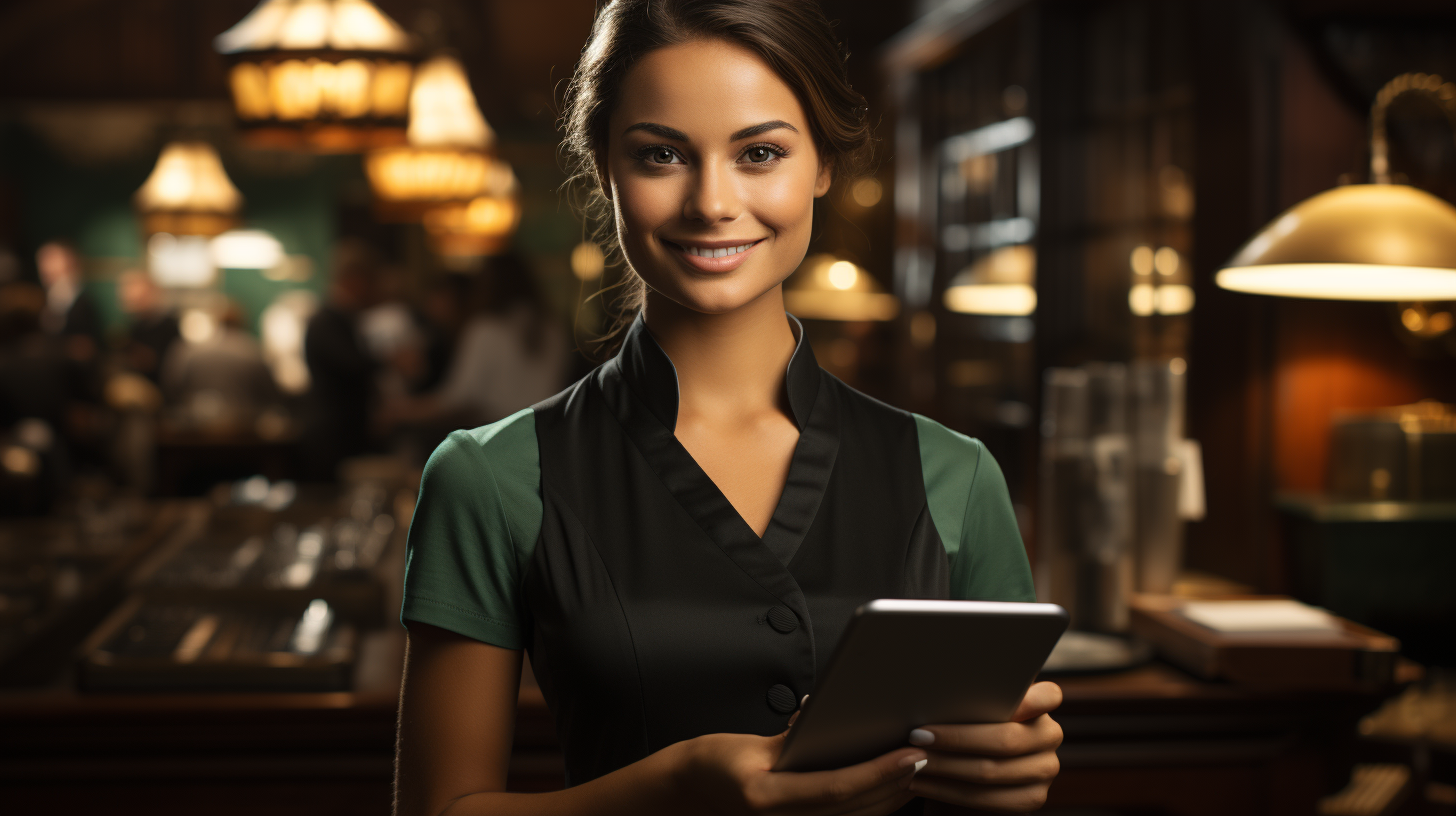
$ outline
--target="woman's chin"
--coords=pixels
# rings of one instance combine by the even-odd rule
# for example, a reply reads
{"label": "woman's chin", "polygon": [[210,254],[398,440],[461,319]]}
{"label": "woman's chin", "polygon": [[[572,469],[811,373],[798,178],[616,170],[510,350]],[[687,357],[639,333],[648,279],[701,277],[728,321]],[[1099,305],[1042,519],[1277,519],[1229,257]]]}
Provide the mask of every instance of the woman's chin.
{"label": "woman's chin", "polygon": [[776,290],[776,286],[762,287],[745,287],[736,282],[723,281],[689,286],[667,295],[669,299],[683,308],[706,315],[721,315],[730,313],[758,303],[764,296]]}

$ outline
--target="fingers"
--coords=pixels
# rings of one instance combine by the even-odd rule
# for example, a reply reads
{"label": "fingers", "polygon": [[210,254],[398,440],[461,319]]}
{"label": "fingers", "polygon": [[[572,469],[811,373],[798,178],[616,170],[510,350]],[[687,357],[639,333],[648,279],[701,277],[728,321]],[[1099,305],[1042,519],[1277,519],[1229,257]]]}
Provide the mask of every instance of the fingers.
{"label": "fingers", "polygon": [[1030,812],[1041,808],[1046,803],[1049,783],[1014,786],[989,785],[983,786],[930,776],[918,776],[911,782],[910,791],[916,795],[967,808],[1009,812]]}
{"label": "fingers", "polygon": [[1013,757],[1053,750],[1061,744],[1063,734],[1060,726],[1049,715],[1043,714],[1028,722],[1020,722],[965,725],[929,725],[915,730],[913,743],[940,752],[962,753],[993,757]]}
{"label": "fingers", "polygon": [[826,814],[844,814],[867,808],[872,809],[885,800],[903,792],[915,770],[915,763],[928,758],[925,751],[913,747],[894,751],[867,762],[831,771],[770,774],[764,781],[768,787],[765,793],[769,802],[780,803],[797,801],[823,803],[823,807],[812,812]]}
{"label": "fingers", "polygon": [[991,758],[931,751],[928,764],[919,775],[953,779],[965,783],[1008,786],[1050,783],[1060,771],[1059,760],[1054,752],[1050,751],[1012,758]]}
{"label": "fingers", "polygon": [[1062,691],[1057,684],[1047,681],[1032,684],[1017,709],[1010,718],[1010,722],[1023,722],[1040,716],[1049,713],[1059,707],[1063,699]]}

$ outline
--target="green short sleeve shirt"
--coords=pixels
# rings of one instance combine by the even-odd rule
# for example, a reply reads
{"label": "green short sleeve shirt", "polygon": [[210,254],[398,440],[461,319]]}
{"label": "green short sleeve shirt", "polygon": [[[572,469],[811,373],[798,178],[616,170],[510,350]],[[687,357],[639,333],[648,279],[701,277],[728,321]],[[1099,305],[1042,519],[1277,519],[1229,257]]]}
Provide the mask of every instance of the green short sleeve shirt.
{"label": "green short sleeve shirt", "polygon": [[[542,525],[540,466],[533,410],[527,409],[490,425],[452,433],[435,451],[426,465],[409,536],[402,621],[421,621],[503,648],[522,649],[527,641],[521,586]],[[954,599],[1034,602],[1031,574],[1003,474],[983,443],[915,414],[922,471],[930,514],[950,562],[950,597]]]}

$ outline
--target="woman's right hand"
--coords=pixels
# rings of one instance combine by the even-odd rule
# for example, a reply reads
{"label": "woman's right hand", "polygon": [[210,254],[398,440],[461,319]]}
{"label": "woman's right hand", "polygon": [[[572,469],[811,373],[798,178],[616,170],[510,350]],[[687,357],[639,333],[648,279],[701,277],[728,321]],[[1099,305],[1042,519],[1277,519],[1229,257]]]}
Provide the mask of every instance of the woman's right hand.
{"label": "woman's right hand", "polygon": [[910,747],[899,749],[864,763],[830,771],[800,773],[771,771],[782,750],[786,732],[773,737],[738,734],[709,734],[678,744],[683,752],[678,777],[684,800],[696,810],[728,816],[743,814],[797,816],[878,816],[895,811],[913,798],[908,788],[919,762],[928,758],[924,750]]}

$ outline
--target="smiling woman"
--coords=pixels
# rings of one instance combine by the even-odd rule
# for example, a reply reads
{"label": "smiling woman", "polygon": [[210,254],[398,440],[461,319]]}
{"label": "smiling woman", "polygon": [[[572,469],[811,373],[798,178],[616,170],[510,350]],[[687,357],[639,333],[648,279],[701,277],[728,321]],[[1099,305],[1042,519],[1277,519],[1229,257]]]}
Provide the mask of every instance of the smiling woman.
{"label": "smiling woman", "polygon": [[[918,797],[977,808],[1025,810],[1039,806],[1054,775],[1060,730],[1048,715],[1061,698],[1054,684],[1034,685],[1011,723],[975,726],[928,723],[907,735],[905,746],[864,764],[803,775],[771,771],[800,698],[812,690],[855,607],[878,597],[1032,601],[1030,574],[1001,472],[981,443],[857,393],[819,368],[798,321],[785,313],[782,282],[805,259],[816,200],[862,160],[868,140],[863,101],[845,81],[843,52],[811,0],[614,0],[601,10],[568,95],[566,146],[587,205],[602,222],[604,243],[620,252],[633,283],[616,356],[561,394],[495,424],[450,436],[427,465],[411,531],[403,613],[411,634],[400,720],[397,809],[402,813],[679,813],[882,814],[920,811]],[[569,789],[549,794],[504,793],[521,650],[527,650],[563,742]]]}

